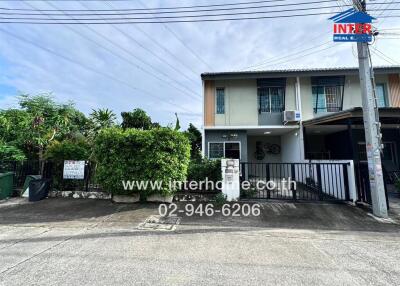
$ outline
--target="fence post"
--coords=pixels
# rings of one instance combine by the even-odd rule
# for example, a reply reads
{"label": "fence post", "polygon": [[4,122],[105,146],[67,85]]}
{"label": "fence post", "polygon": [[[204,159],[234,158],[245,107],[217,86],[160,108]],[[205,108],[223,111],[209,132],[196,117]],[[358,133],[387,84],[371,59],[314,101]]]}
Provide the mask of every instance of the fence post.
{"label": "fence post", "polygon": [[[267,162],[266,165],[266,182],[270,181],[270,166]],[[270,199],[271,197],[270,191],[268,187],[267,189],[267,199]]]}
{"label": "fence post", "polygon": [[344,186],[345,196],[345,200],[348,201],[350,200],[349,184],[348,169],[347,170],[348,164],[346,163],[344,164],[342,164],[343,174]]}
{"label": "fence post", "polygon": [[91,174],[91,165],[89,161],[87,161],[85,162],[86,168],[86,172],[84,180],[85,184],[85,192],[88,192],[89,186],[89,182]]}
{"label": "fence post", "polygon": [[319,200],[323,200],[322,186],[321,171],[320,164],[316,164],[317,172],[317,182],[318,180],[317,184]]}
{"label": "fence post", "polygon": [[[293,176],[295,181],[295,164],[291,163],[291,179],[293,179]],[[293,196],[293,200],[297,200],[297,191],[295,187],[292,191]],[[289,187],[290,189],[290,186]]]}

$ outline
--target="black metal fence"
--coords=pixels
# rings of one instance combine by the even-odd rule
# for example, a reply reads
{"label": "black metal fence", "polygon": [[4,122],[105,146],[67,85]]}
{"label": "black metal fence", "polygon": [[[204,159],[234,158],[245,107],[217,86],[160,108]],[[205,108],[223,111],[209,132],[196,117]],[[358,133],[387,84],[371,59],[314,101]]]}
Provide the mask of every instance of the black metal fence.
{"label": "black metal fence", "polygon": [[[355,165],[355,172],[357,189],[357,193],[358,201],[364,203],[372,205],[371,191],[370,184],[368,165],[368,163],[366,162],[357,162]],[[386,184],[389,180],[388,176],[390,175],[385,172],[384,173],[384,181],[386,200],[388,208],[389,208],[389,203],[387,191]]]}
{"label": "black metal fence", "polygon": [[310,201],[350,201],[350,196],[348,170],[349,163],[241,163],[241,182],[246,181],[251,185],[250,191],[242,188],[241,198],[261,199],[301,200]]}
{"label": "black metal fence", "polygon": [[32,175],[40,175],[44,178],[51,179],[52,187],[57,190],[64,191],[101,191],[101,186],[97,184],[95,175],[96,171],[96,167],[95,163],[88,161],[85,162],[85,172],[83,180],[77,179],[66,179],[63,177],[64,161],[0,161],[0,173],[5,172],[14,172],[14,188],[20,191],[23,187],[27,176]]}

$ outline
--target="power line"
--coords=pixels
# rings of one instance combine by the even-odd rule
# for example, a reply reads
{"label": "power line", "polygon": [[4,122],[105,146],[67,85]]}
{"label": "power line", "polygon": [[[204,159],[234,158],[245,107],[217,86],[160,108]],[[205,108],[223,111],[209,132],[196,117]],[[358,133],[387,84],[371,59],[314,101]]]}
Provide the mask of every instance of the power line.
{"label": "power line", "polygon": [[[254,68],[265,65],[278,59],[289,57],[292,55],[294,55],[311,49],[324,45],[330,42],[331,41],[329,41],[322,44],[315,46],[311,47],[313,48],[308,48],[295,53],[292,53],[288,55],[276,58],[275,57],[271,57],[263,60],[257,64],[254,64],[241,69],[242,70],[244,70]],[[313,38],[311,39],[307,39],[300,44],[292,48],[292,50],[294,50],[300,47],[305,46],[303,45],[309,42],[312,42],[317,39],[326,34],[326,32],[324,32]]]}
{"label": "power line", "polygon": [[[172,34],[174,38],[180,42],[193,56],[205,66],[210,69],[211,72],[213,69],[199,54],[195,51],[184,41],[180,38],[174,30],[164,23],[166,23],[167,22],[163,21],[161,23],[167,31],[168,31]],[[140,0],[137,1],[141,4],[140,5],[147,9],[147,6]],[[279,1],[277,0],[266,0],[269,1]]]}
{"label": "power line", "polygon": [[115,22],[87,22],[89,21],[83,22],[43,22],[13,21],[0,21],[0,23],[7,24],[88,24],[92,25],[105,24],[162,24],[175,23],[206,22],[210,22],[233,21],[248,20],[271,19],[287,18],[298,17],[312,16],[323,15],[333,15],[337,12],[320,12],[318,13],[295,14],[287,15],[268,16],[250,17],[231,18],[209,19],[182,20],[175,20],[161,21],[163,20],[155,21],[122,21],[122,20]]}
{"label": "power line", "polygon": [[309,53],[299,55],[294,58],[283,61],[281,61],[276,63],[270,64],[273,65],[279,65],[296,60],[300,58],[303,58],[326,50],[331,49],[337,46],[338,45],[332,45],[330,46],[319,50],[313,51]]}
{"label": "power line", "polygon": [[397,61],[390,57],[386,55],[382,52],[380,51],[375,47],[373,52],[375,52],[379,53],[382,57],[386,58],[391,61],[395,64],[399,64],[400,66],[400,62]]}
{"label": "power line", "polygon": [[[333,6],[311,7],[304,8],[288,9],[268,11],[257,11],[245,12],[229,13],[209,14],[189,15],[167,16],[140,17],[111,17],[113,18],[106,17],[100,18],[102,19],[96,18],[83,18],[79,17],[78,19],[83,21],[87,21],[91,20],[93,21],[106,20],[136,20],[159,19],[171,19],[194,18],[215,17],[228,16],[249,15],[266,14],[275,13],[292,12],[305,11],[316,10],[338,8],[334,4]],[[17,17],[1,17],[0,19],[13,20],[21,19],[28,20],[38,20],[42,21],[49,20],[48,18],[24,17],[25,18]],[[67,18],[53,18],[53,20],[58,20],[62,21],[71,20]],[[71,14],[64,13],[70,16],[75,16]],[[372,11],[377,11],[375,10],[369,10]],[[91,16],[96,16],[95,14]],[[117,14],[113,16],[118,16]]]}
{"label": "power line", "polygon": [[[125,18],[96,19],[92,18],[83,20],[84,19],[75,19],[81,22],[68,22],[72,19],[46,19],[34,18],[30,20],[25,18],[15,18],[15,20],[9,21],[14,18],[0,18],[0,20],[5,20],[0,22],[0,23],[7,24],[89,24],[93,25],[104,24],[158,24],[177,23],[200,22],[212,22],[229,21],[246,20],[269,19],[279,18],[298,17],[322,15],[330,15],[338,13],[334,11],[332,12],[324,12],[314,13],[298,14],[284,15],[268,16],[250,17],[228,18],[211,19],[207,18],[202,19],[198,19],[180,20],[183,19],[195,17],[200,17],[200,15],[192,16],[169,17]],[[282,11],[270,11],[266,12],[236,13],[228,14],[226,15],[252,14],[256,14],[275,13]],[[125,21],[131,19],[138,19],[136,20],[145,19],[143,20],[152,19],[161,19],[163,18],[172,18],[175,20],[141,21]],[[382,18],[389,18],[400,17],[400,15],[390,15],[381,17]],[[212,17],[221,16],[222,14],[218,15],[204,15],[201,17]],[[318,9],[329,8],[331,7],[323,7],[321,8],[308,8],[309,10],[314,9]],[[49,22],[50,20],[57,21],[59,22]],[[47,22],[39,22],[36,20],[43,21]],[[15,21],[18,19],[23,21]],[[330,8],[337,8],[334,6]],[[68,21],[66,22],[60,22],[61,21]],[[105,21],[103,22],[97,22],[98,21]],[[94,20],[95,22],[89,22]],[[372,11],[377,11],[375,10],[369,10]],[[182,40],[180,41],[184,44]],[[37,21],[30,21],[35,20]]]}
{"label": "power line", "polygon": [[[184,90],[173,85],[169,82],[160,77],[152,72],[147,70],[133,62],[129,59],[115,52],[111,49],[88,37],[77,31],[71,27],[65,25],[68,29],[72,31],[76,34],[85,39],[91,42],[107,51],[111,54],[120,59],[126,62],[140,70],[150,75],[160,81],[161,81],[167,85],[170,86],[179,91],[183,94],[192,98],[192,97],[187,94]],[[87,29],[91,31],[97,35],[110,43],[115,46],[116,46],[133,57],[137,60],[146,65],[150,67],[159,73],[187,89],[197,95],[197,94],[167,75],[163,71],[159,70],[152,65],[144,61],[140,58],[133,54],[128,50],[123,47],[116,44],[110,40],[105,36],[95,30],[91,27],[85,25]],[[49,3],[47,4],[57,8],[53,4]],[[32,4],[26,3],[28,5],[35,8]]]}
{"label": "power line", "polygon": [[183,107],[177,105],[147,91],[136,87],[127,82],[122,80],[117,77],[111,75],[97,70],[89,66],[87,66],[71,58],[67,57],[48,48],[40,45],[34,42],[22,37],[16,35],[4,29],[0,28],[0,31],[4,33],[21,41],[26,42],[38,48],[72,63],[92,72],[101,75],[114,81],[124,85],[133,90],[138,91],[142,93],[158,99],[172,106],[180,108],[186,111],[192,112],[191,111]]}
{"label": "power line", "polygon": [[[151,41],[157,46],[160,48],[170,56],[175,59],[176,62],[178,62],[195,76],[198,77],[199,73],[195,71],[188,65],[178,57],[165,46],[140,27],[141,26],[137,25],[134,27],[138,30]],[[104,3],[110,7],[113,8],[112,4],[106,1]]]}
{"label": "power line", "polygon": [[[84,16],[93,15],[94,11],[96,15],[104,16],[111,15],[149,15],[170,14],[193,13],[206,12],[227,11],[240,10],[257,9],[272,8],[292,6],[299,6],[316,4],[325,3],[331,3],[333,0],[323,0],[321,1],[316,1],[302,2],[281,4],[269,5],[254,6],[242,7],[238,7],[206,9],[191,10],[165,11],[143,12],[126,12],[131,9],[119,10],[115,9],[113,10],[109,10],[106,12],[114,12],[112,13],[99,13],[99,11],[93,10],[89,8],[84,11],[84,13],[80,12],[84,10],[75,10],[81,13],[74,12],[70,14],[71,10],[65,10],[61,9],[57,10],[52,10],[52,12],[60,11],[61,12],[68,12],[69,15]],[[37,13],[5,12],[0,12],[0,14],[5,15],[42,15]],[[59,13],[41,13],[44,15],[49,15],[56,16],[61,14]],[[346,4],[341,6],[336,2],[337,6],[340,8],[343,6],[351,6],[353,5]],[[38,11],[44,12],[49,10],[43,10],[39,9]],[[385,4],[383,3],[374,3],[374,5],[381,4]],[[91,11],[92,13],[86,13]],[[400,3],[400,2],[393,2],[396,3]],[[323,6],[319,8],[324,8]]]}
{"label": "power line", "polygon": [[[141,5],[145,7],[146,8],[121,9],[124,10],[136,11],[153,10],[167,10],[180,9],[199,8],[212,7],[231,6],[246,5],[250,4],[269,3],[274,2],[272,3],[286,1],[288,0],[265,0],[263,1],[254,1],[248,2],[230,3],[219,4],[201,5],[184,6],[166,7],[162,7],[150,8],[144,5]],[[25,11],[35,11],[31,9],[19,8],[3,8],[5,9],[9,9]],[[70,9],[65,9],[62,11],[86,11],[88,10]],[[114,10],[104,9],[92,9],[91,11],[112,11]],[[50,12],[55,10],[40,10],[43,11]],[[0,2],[4,1],[8,1],[6,0],[0,0]],[[36,0],[41,2],[43,1],[41,0]],[[99,2],[95,0],[94,0],[90,0],[93,1]],[[68,0],[64,0],[65,1],[70,1]],[[132,1],[130,0],[125,0],[128,1]],[[112,1],[115,2],[119,2],[117,1]],[[59,1],[63,1],[63,0],[59,0]],[[16,2],[20,2],[22,1],[18,1]],[[48,1],[51,2],[51,0]]]}
{"label": "power line", "polygon": [[[184,77],[190,81],[191,81],[197,84],[199,82],[196,82],[191,78],[171,64],[151,50],[149,49],[133,37],[129,34],[116,25],[111,25],[111,26],[122,34],[127,38],[132,41],[162,62],[168,66],[183,77]],[[82,5],[87,8],[86,4],[82,3],[79,3]]]}

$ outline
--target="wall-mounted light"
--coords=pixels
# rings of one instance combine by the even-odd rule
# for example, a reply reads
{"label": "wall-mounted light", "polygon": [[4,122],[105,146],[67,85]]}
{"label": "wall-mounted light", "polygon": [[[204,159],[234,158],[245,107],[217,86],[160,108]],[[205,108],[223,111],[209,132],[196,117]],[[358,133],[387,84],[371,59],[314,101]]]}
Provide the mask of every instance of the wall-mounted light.
{"label": "wall-mounted light", "polygon": [[238,137],[238,134],[234,133],[232,134],[230,134],[231,139],[232,138],[234,138]]}
{"label": "wall-mounted light", "polygon": [[272,133],[270,131],[266,131],[265,133],[264,131],[264,135],[267,135]]}

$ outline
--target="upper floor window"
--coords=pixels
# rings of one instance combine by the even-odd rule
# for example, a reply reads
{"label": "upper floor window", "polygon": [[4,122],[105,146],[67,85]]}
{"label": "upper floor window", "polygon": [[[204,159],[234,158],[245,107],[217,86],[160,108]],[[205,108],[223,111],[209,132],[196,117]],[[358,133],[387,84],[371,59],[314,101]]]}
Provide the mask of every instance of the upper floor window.
{"label": "upper floor window", "polygon": [[275,78],[271,79],[257,79],[258,91],[258,102],[259,108],[258,106],[259,113],[270,113],[281,112],[285,110],[285,94],[286,78]]}
{"label": "upper floor window", "polygon": [[225,112],[225,89],[223,88],[217,88],[216,91],[216,113],[219,114],[224,114]]}
{"label": "upper floor window", "polygon": [[344,76],[338,77],[312,77],[311,80],[312,85],[313,105],[314,113],[329,112],[334,112],[341,111],[343,106],[344,79]]}
{"label": "upper floor window", "polygon": [[376,89],[375,89],[377,101],[377,106],[380,107],[387,107],[387,99],[385,89],[385,85],[383,84],[376,84]]}

